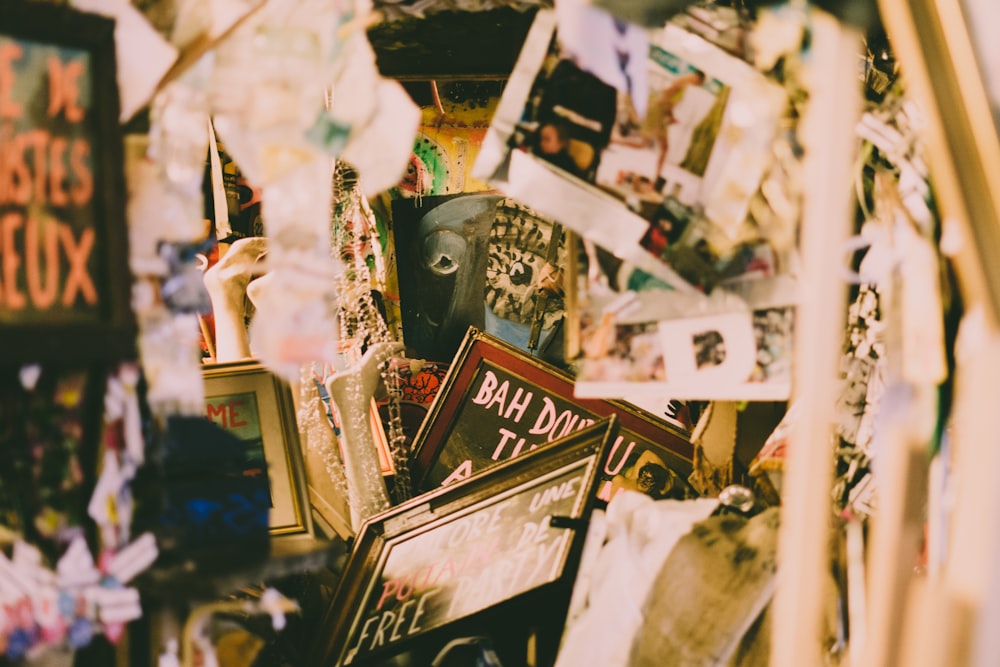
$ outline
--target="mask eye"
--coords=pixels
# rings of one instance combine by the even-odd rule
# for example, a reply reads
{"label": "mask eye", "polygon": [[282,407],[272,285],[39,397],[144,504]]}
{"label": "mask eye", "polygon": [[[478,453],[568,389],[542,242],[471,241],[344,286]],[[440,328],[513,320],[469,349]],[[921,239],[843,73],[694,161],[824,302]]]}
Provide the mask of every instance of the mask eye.
{"label": "mask eye", "polygon": [[459,234],[449,230],[441,229],[433,232],[424,238],[421,245],[421,259],[423,267],[439,275],[448,275],[457,271],[460,265],[467,246],[466,240]]}

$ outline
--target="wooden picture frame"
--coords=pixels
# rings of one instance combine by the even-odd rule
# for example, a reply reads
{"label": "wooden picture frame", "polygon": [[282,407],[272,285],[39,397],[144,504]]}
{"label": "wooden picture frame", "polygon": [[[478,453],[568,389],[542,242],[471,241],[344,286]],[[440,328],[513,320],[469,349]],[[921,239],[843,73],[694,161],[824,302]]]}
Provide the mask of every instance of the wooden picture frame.
{"label": "wooden picture frame", "polygon": [[131,290],[124,198],[123,152],[115,62],[114,21],[50,3],[0,0],[0,143],[16,149],[10,151],[12,166],[0,174],[0,319],[5,345],[0,348],[0,361],[111,361],[135,356],[136,327],[130,306]]}
{"label": "wooden picture frame", "polygon": [[[617,419],[611,416],[531,454],[514,459],[459,483],[414,498],[365,522],[360,531],[323,624],[327,631],[309,663],[319,665],[366,665],[416,646],[431,656],[418,656],[416,664],[430,664],[435,651],[454,637],[445,634],[455,624],[475,617],[543,587],[566,586],[560,593],[545,596],[555,611],[546,626],[561,634],[574,577],[594,500],[600,462],[617,432]],[[484,624],[498,633],[504,629]]]}
{"label": "wooden picture frame", "polygon": [[203,370],[205,389],[206,417],[248,444],[248,463],[265,459],[272,503],[269,522],[271,535],[312,535],[313,528],[309,502],[307,497],[303,458],[296,425],[295,410],[289,386],[257,362],[236,362],[207,366]]}
{"label": "wooden picture frame", "polygon": [[566,435],[601,416],[617,415],[621,430],[602,464],[599,500],[607,503],[618,488],[638,490],[639,474],[643,467],[655,472],[653,486],[645,478],[641,490],[656,498],[694,496],[687,482],[694,450],[684,431],[635,406],[619,401],[574,398],[573,377],[478,329],[470,328],[435,400],[414,441],[414,478],[417,490],[426,491],[450,483]]}

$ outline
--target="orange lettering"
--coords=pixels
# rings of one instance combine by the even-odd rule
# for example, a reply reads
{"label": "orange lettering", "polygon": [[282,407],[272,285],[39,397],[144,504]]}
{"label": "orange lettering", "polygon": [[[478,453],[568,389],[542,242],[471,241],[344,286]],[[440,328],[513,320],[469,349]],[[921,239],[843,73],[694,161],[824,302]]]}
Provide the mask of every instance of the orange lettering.
{"label": "orange lettering", "polygon": [[[29,218],[25,229],[25,264],[28,292],[35,307],[41,309],[49,308],[57,299],[59,284],[59,252],[57,223],[47,218],[40,223],[35,218]],[[46,276],[43,287],[41,275],[39,243],[39,224],[44,228],[45,255],[44,268]]]}
{"label": "orange lettering", "polygon": [[21,46],[14,42],[6,41],[0,44],[0,118],[18,118],[22,111],[20,105],[13,101],[12,96],[15,79],[12,62],[19,59],[23,52]]}
{"label": "orange lettering", "polygon": [[83,110],[79,106],[79,83],[78,79],[84,72],[83,63],[77,60],[71,61],[64,65],[58,57],[49,57],[48,62],[49,88],[49,98],[48,115],[55,118],[62,110],[68,122],[77,123],[83,120],[84,116]]}
{"label": "orange lettering", "polygon": [[[58,207],[67,206],[68,200],[64,185],[66,173],[65,166],[65,155],[67,147],[67,141],[59,136],[51,140],[49,158],[49,196],[52,205]],[[43,180],[42,176],[43,172],[36,172],[36,178]]]}
{"label": "orange lettering", "polygon": [[76,206],[83,206],[89,202],[93,194],[93,176],[87,159],[90,154],[89,144],[83,140],[77,140],[72,144],[70,158],[70,165],[77,182],[72,186],[70,194],[73,202]]}
{"label": "orange lettering", "polygon": [[90,228],[85,229],[81,235],[79,244],[75,243],[72,231],[69,226],[59,224],[59,236],[69,263],[69,267],[62,300],[63,305],[69,307],[73,305],[76,299],[77,292],[81,293],[86,303],[90,305],[95,305],[97,301],[96,289],[87,270],[86,264],[93,246],[95,238],[94,230]]}
{"label": "orange lettering", "polygon": [[27,205],[31,199],[31,175],[24,158],[24,148],[25,140],[23,136],[15,136],[12,140],[0,146],[0,150],[6,149],[5,162],[7,185],[7,201],[21,205]]}
{"label": "orange lettering", "polygon": [[17,272],[21,259],[17,252],[14,237],[16,230],[23,226],[23,217],[18,213],[11,212],[4,215],[0,224],[0,234],[2,234],[2,250],[4,301],[7,307],[11,309],[23,309],[27,303],[24,294],[18,291],[17,284]]}
{"label": "orange lettering", "polygon": [[30,144],[33,155],[33,163],[34,187],[35,193],[34,198],[37,203],[42,204],[46,202],[45,182],[44,175],[46,171],[46,152],[49,136],[46,130],[37,129],[23,134],[25,151]]}
{"label": "orange lettering", "polygon": [[8,202],[8,193],[10,186],[7,165],[7,155],[8,147],[12,140],[13,136],[13,126],[9,123],[0,123],[0,204]]}

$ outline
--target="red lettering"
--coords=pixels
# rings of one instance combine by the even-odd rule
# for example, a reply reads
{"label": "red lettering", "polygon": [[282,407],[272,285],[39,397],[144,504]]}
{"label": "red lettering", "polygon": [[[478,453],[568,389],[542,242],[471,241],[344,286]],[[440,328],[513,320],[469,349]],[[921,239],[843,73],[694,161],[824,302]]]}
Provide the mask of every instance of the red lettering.
{"label": "red lettering", "polygon": [[[28,218],[25,234],[25,266],[28,290],[32,302],[35,307],[41,309],[50,307],[57,299],[59,283],[58,224],[48,219],[40,223],[35,218]],[[41,275],[39,243],[39,225],[44,228],[45,259],[44,268],[46,279],[42,280]]]}
{"label": "red lettering", "polygon": [[23,226],[23,217],[17,213],[11,212],[4,215],[0,223],[0,236],[2,236],[2,248],[3,276],[4,302],[7,308],[14,309],[23,309],[27,303],[24,294],[18,291],[17,280],[17,270],[21,263],[21,259],[17,251],[14,239],[15,231]]}
{"label": "red lettering", "polygon": [[391,595],[395,595],[398,590],[399,584],[397,580],[393,579],[383,583],[383,591],[376,608],[376,610],[380,610],[385,602]]}
{"label": "red lettering", "polygon": [[497,547],[499,541],[497,536],[493,536],[488,542],[475,544],[466,554],[458,573],[459,575],[463,574],[471,568],[477,565],[481,566],[485,566],[491,561]]}
{"label": "red lettering", "polygon": [[208,403],[206,407],[208,418],[218,423],[226,429],[226,405],[222,404],[216,405]]}
{"label": "red lettering", "polygon": [[77,123],[83,120],[84,116],[83,110],[79,105],[79,78],[84,72],[83,63],[78,60],[71,61],[64,64],[58,57],[49,57],[48,62],[49,88],[49,98],[48,115],[55,118],[62,110],[67,121],[71,123]]}
{"label": "red lettering", "polygon": [[93,194],[93,179],[92,172],[88,163],[88,157],[90,153],[90,148],[88,142],[81,140],[76,140],[71,147],[70,160],[71,169],[76,179],[75,183],[71,188],[70,194],[73,202],[76,206],[83,206],[89,202]]}
{"label": "red lettering", "polygon": [[239,416],[236,408],[245,404],[247,402],[242,400],[229,403],[228,407],[229,413],[230,428],[237,428],[247,426],[248,422],[244,421],[237,421]]}
{"label": "red lettering", "polygon": [[76,243],[71,229],[65,225],[59,225],[59,232],[60,238],[69,263],[69,267],[62,300],[62,305],[69,307],[75,303],[77,292],[81,293],[86,303],[94,306],[97,302],[97,293],[86,266],[87,261],[94,244],[95,236],[93,228],[87,228],[81,233],[79,245]]}
{"label": "red lettering", "polygon": [[12,63],[22,56],[23,50],[19,44],[10,41],[0,42],[0,118],[17,118],[21,115],[22,109],[12,98],[15,79]]}
{"label": "red lettering", "polygon": [[455,564],[451,557],[447,557],[444,562],[438,566],[436,573],[430,584],[432,586],[436,585],[447,572],[447,576],[445,576],[444,581],[447,582],[455,578],[457,572]]}

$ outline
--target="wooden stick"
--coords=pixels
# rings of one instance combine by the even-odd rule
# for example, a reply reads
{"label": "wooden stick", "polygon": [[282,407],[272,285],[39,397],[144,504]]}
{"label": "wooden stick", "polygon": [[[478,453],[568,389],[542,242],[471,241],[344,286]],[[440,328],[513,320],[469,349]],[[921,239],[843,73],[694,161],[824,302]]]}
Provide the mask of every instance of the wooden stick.
{"label": "wooden stick", "polygon": [[860,48],[860,35],[820,9],[811,13],[812,43],[806,75],[811,99],[803,125],[806,194],[803,211],[801,297],[797,312],[794,385],[798,422],[793,426],[785,473],[781,532],[779,536],[779,568],[774,610],[772,667],[799,667],[823,664],[820,642],[824,602],[824,585],[827,580],[831,556],[828,544],[833,462],[833,431],[837,370],[846,316],[846,286],[841,279],[841,258],[837,250],[845,244],[853,220],[852,171],[857,144],[853,130],[861,112],[861,86],[857,78],[855,61]]}
{"label": "wooden stick", "polygon": [[216,354],[213,333],[208,326],[204,316],[198,314],[198,320],[201,333],[205,342],[209,357],[206,363],[216,363]]}

